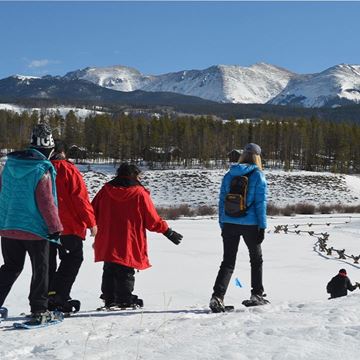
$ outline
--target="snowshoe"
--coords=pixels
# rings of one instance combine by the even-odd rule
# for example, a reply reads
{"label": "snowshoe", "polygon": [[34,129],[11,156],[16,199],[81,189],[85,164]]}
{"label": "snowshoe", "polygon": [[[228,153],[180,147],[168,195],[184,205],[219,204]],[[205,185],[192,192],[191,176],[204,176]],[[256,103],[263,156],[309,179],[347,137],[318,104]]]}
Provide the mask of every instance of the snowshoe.
{"label": "snowshoe", "polygon": [[143,308],[144,304],[143,300],[138,298],[137,296],[133,296],[133,297],[132,301],[128,302],[114,302],[109,304],[105,304],[105,305],[96,309],[98,311],[117,311],[131,309],[136,309]]}
{"label": "snowshoe", "polygon": [[79,311],[81,306],[81,302],[78,300],[69,299],[65,301],[60,297],[58,295],[54,294],[53,296],[49,296],[48,309],[51,311],[58,311],[62,312],[68,316],[72,313],[75,313]]}
{"label": "snowshoe", "polygon": [[79,300],[70,299],[64,303],[62,307],[60,307],[57,309],[67,315],[69,315],[73,313],[78,313],[76,312],[80,311],[81,303]]}
{"label": "snowshoe", "polygon": [[209,307],[213,313],[228,312],[234,311],[234,306],[230,305],[227,305],[225,306],[222,299],[218,297],[214,296],[213,296],[210,301]]}
{"label": "snowshoe", "polygon": [[8,315],[8,311],[7,308],[3,307],[0,307],[0,323],[2,319],[3,320],[7,319]]}
{"label": "snowshoe", "polygon": [[124,310],[125,309],[134,309],[143,308],[144,305],[143,300],[136,297],[136,299],[134,299],[130,302],[121,302],[116,304],[115,307],[117,307]]}
{"label": "snowshoe", "polygon": [[64,317],[62,313],[58,311],[50,311],[48,310],[44,312],[32,313],[32,314],[31,318],[27,321],[21,323],[19,322],[14,323],[13,326],[18,329],[30,329],[49,326],[50,325],[54,325],[59,323],[63,321]]}
{"label": "snowshoe", "polygon": [[252,294],[249,300],[245,300],[241,303],[245,306],[248,307],[265,305],[271,303],[263,297],[267,296],[265,295],[260,295]]}
{"label": "snowshoe", "polygon": [[135,295],[131,295],[131,296],[130,300],[126,301],[111,301],[105,300],[103,294],[99,297],[104,300],[105,305],[96,309],[98,311],[114,311],[119,310],[134,309],[143,308],[144,304],[143,300],[137,297],[139,296]]}

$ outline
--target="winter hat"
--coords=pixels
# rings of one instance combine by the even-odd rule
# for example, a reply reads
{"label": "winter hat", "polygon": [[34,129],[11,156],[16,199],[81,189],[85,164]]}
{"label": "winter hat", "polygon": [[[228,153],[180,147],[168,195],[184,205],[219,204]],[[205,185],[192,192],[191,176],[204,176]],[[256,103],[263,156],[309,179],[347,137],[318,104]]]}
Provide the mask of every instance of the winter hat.
{"label": "winter hat", "polygon": [[54,148],[55,145],[54,140],[52,136],[52,131],[49,125],[45,123],[40,123],[36,125],[35,125],[32,132],[30,146],[37,149],[50,149]]}
{"label": "winter hat", "polygon": [[260,155],[261,154],[261,150],[260,146],[254,143],[250,143],[245,146],[243,151],[246,152],[252,153],[256,155]]}
{"label": "winter hat", "polygon": [[344,269],[340,269],[339,272],[339,274],[346,276],[347,274],[346,270]]}

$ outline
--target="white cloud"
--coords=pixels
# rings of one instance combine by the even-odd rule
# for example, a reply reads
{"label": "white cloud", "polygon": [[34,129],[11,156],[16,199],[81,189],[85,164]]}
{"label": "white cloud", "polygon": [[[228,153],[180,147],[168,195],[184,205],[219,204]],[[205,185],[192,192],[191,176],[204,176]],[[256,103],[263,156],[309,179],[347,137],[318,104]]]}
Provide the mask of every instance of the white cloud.
{"label": "white cloud", "polygon": [[41,59],[39,60],[32,60],[28,65],[29,68],[38,68],[46,66],[51,62],[47,59]]}
{"label": "white cloud", "polygon": [[33,60],[28,60],[28,68],[34,68],[36,69],[45,67],[51,64],[58,64],[61,62],[58,60],[40,59],[35,59]]}

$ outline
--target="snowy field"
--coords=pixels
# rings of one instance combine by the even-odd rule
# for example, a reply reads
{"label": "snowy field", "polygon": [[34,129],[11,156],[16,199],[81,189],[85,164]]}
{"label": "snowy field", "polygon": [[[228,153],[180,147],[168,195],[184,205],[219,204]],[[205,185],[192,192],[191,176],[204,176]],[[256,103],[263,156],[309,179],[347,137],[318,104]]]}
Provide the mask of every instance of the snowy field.
{"label": "snowy field", "polygon": [[[99,299],[102,264],[93,264],[92,240],[89,236],[85,242],[85,260],[71,294],[82,301],[82,311],[57,326],[35,330],[12,330],[12,321],[21,320],[20,313],[28,310],[27,298],[30,278],[29,262],[15,284],[5,304],[9,308],[10,318],[0,325],[0,360],[24,359],[65,359],[176,360],[189,359],[234,360],[305,359],[309,360],[336,359],[346,360],[357,359],[360,340],[360,291],[356,290],[347,297],[328,301],[325,289],[327,282],[343,267],[347,269],[350,279],[354,282],[360,280],[360,266],[349,259],[340,261],[334,254],[329,256],[318,251],[316,244],[317,237],[309,235],[306,231],[312,230],[316,233],[326,232],[330,234],[329,245],[346,250],[350,254],[360,254],[360,215],[346,216],[319,216],[276,217],[269,219],[269,226],[263,246],[264,262],[264,286],[271,304],[255,308],[245,308],[240,304],[250,294],[248,256],[244,243],[240,245],[236,269],[225,300],[236,307],[236,312],[223,314],[210,314],[207,307],[222,254],[222,245],[217,221],[209,219],[183,219],[169,222],[171,226],[184,235],[183,243],[177,247],[160,234],[149,233],[149,253],[153,267],[136,274],[135,293],[144,299],[145,307],[141,310],[112,313],[100,313],[93,310],[102,303]],[[294,224],[302,224],[297,228],[305,232],[288,234],[274,232],[275,225],[289,225],[289,229],[295,229]],[[234,278],[240,279],[243,288],[235,287]]]}
{"label": "snowy field", "polygon": [[39,113],[54,114],[58,114],[65,118],[67,114],[71,111],[73,111],[77,117],[83,119],[91,115],[98,114],[102,114],[105,112],[81,108],[72,107],[60,106],[52,108],[36,108],[30,107],[32,108],[12,104],[0,103],[0,110],[12,111],[18,113],[26,112],[31,113],[35,111]]}
{"label": "snowy field", "polygon": [[[356,290],[347,297],[329,301],[325,288],[327,283],[342,267],[346,268],[352,282],[360,281],[360,265],[350,258],[341,260],[334,251],[331,255],[319,251],[317,242],[322,233],[329,233],[328,247],[345,250],[348,255],[360,256],[360,215],[323,215],[286,217],[271,217],[263,246],[265,289],[271,304],[263,307],[245,308],[240,303],[250,295],[250,279],[249,262],[246,247],[241,242],[236,269],[225,299],[226,304],[236,306],[236,312],[223,314],[212,314],[207,310],[212,288],[222,258],[222,244],[217,220],[209,218],[184,218],[169,222],[174,229],[184,235],[183,243],[177,247],[160,234],[149,233],[149,251],[152,268],[136,273],[135,294],[144,299],[145,306],[142,310],[102,313],[94,311],[101,303],[99,298],[102,269],[102,263],[93,263],[92,239],[88,236],[84,244],[85,259],[71,295],[82,301],[82,311],[57,326],[35,330],[12,330],[12,322],[24,319],[19,314],[29,311],[27,299],[31,274],[29,260],[4,305],[9,308],[9,319],[0,324],[0,360],[50,359],[183,360],[224,360],[289,360],[356,359],[360,337],[360,291]],[[360,177],[325,173],[287,172],[265,172],[269,183],[270,199],[278,205],[300,202],[358,204],[360,196]],[[176,205],[182,203],[216,205],[220,182],[225,170],[193,170],[169,171],[146,171],[143,176],[143,183],[150,189],[156,206]],[[92,197],[116,170],[111,166],[93,167],[93,171],[83,173]],[[277,225],[288,225],[289,234],[274,232]],[[239,279],[243,287],[235,287],[235,278]]]}
{"label": "snowy field", "polygon": [[[306,203],[332,205],[336,204],[349,205],[360,205],[360,177],[341,174],[298,171],[289,172],[272,170],[266,170],[265,174],[267,179],[269,192],[269,200],[279,208],[290,204]],[[221,181],[226,169],[211,170],[201,169],[193,169],[191,170],[158,170],[144,171],[142,175],[142,182],[151,192],[152,197],[156,206],[164,206],[179,205],[185,203],[193,206],[204,205],[217,206],[219,192]],[[114,176],[116,169],[113,165],[104,166],[92,166],[92,171],[87,172],[87,166],[78,166],[84,173],[84,177],[92,198],[104,182],[108,181]]]}

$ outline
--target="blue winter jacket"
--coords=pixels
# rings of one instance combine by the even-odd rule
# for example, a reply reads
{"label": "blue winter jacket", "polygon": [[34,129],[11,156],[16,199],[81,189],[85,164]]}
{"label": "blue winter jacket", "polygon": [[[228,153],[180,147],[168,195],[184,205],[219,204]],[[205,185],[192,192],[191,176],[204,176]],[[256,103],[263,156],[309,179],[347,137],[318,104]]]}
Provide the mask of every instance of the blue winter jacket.
{"label": "blue winter jacket", "polygon": [[41,153],[34,149],[29,149],[25,151],[19,151],[9,154],[3,170],[1,179],[0,202],[0,230],[19,230],[35,234],[47,240],[48,228],[37,206],[35,193],[38,183],[45,173],[49,172],[51,176],[54,201],[56,205],[57,203],[55,177],[56,173],[54,168],[50,161]]}
{"label": "blue winter jacket", "polygon": [[[266,214],[267,194],[267,185],[265,177],[262,171],[259,170],[255,164],[236,164],[231,166],[229,171],[224,175],[221,186],[219,201],[219,219],[220,227],[222,228],[224,223],[228,223],[246,225],[258,225],[259,228],[265,229],[267,226]],[[230,217],[225,214],[224,207],[225,196],[230,192],[230,184],[233,177],[245,175],[254,170],[255,170],[249,177],[247,196],[247,215],[240,217]]]}

